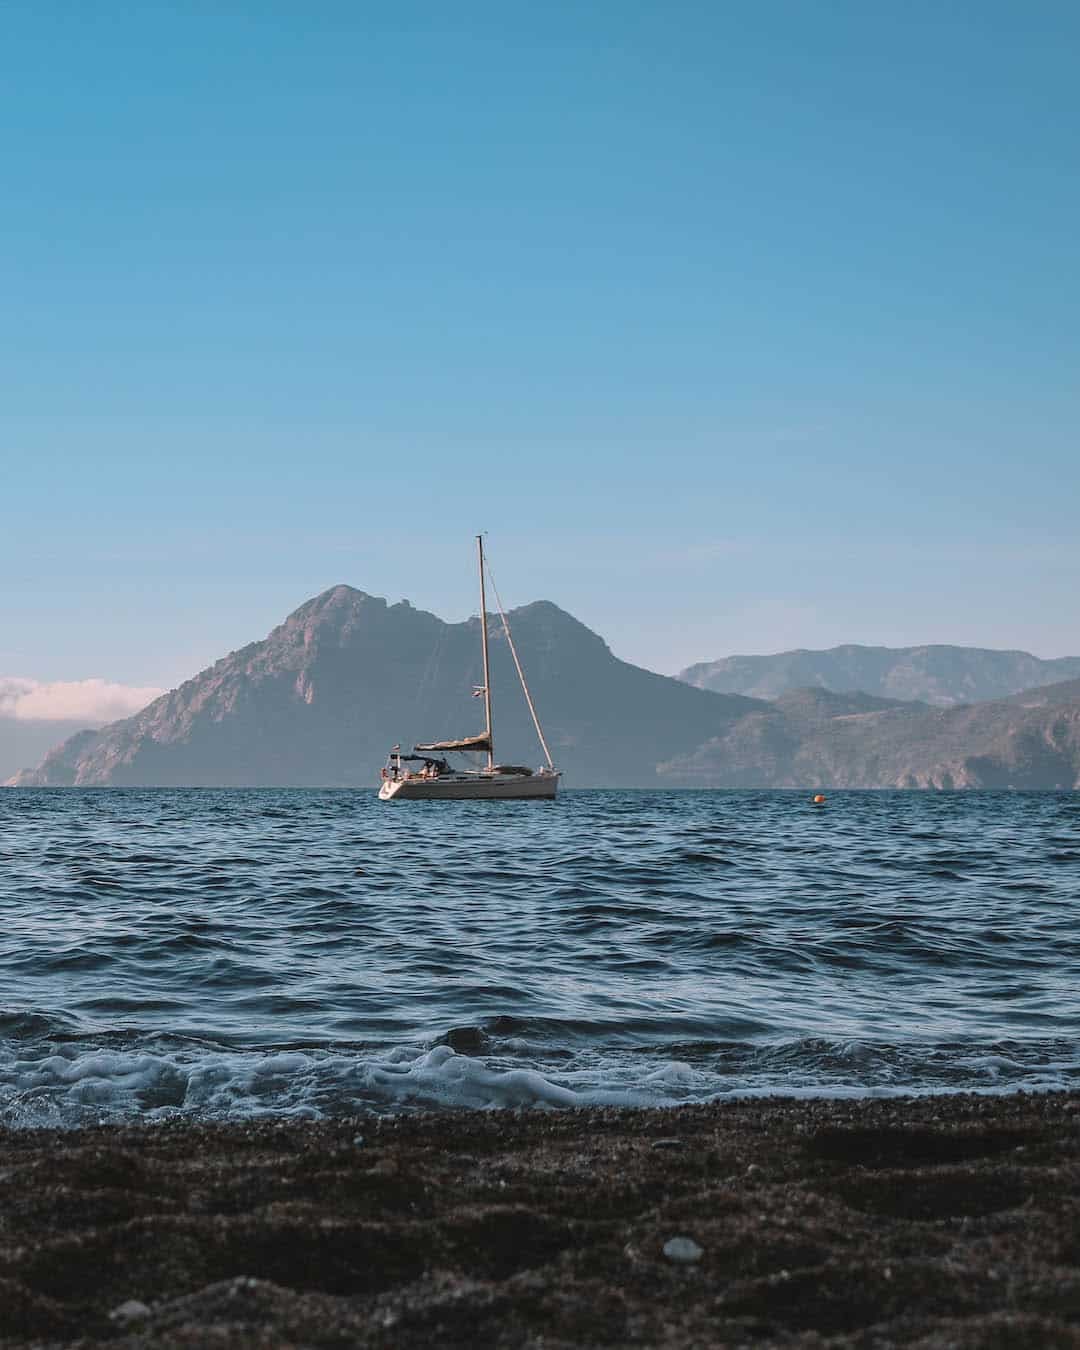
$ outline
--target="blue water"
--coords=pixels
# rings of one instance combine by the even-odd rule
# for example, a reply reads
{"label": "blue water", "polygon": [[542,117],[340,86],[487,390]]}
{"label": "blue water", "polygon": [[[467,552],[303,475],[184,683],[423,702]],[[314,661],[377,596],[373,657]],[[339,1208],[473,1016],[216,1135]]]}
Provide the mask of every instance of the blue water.
{"label": "blue water", "polygon": [[311,1116],[461,1106],[679,1103],[740,1094],[862,1094],[1080,1086],[1080,794],[836,792],[817,810],[804,792],[567,791],[556,803],[379,803],[372,792],[107,789],[0,792],[0,1121],[32,1125],[191,1114],[223,1118],[278,1111]]}

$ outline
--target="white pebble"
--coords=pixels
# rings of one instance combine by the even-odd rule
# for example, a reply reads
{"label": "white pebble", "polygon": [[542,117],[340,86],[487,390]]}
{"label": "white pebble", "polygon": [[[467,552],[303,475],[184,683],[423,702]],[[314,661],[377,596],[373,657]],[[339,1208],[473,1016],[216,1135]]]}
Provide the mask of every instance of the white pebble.
{"label": "white pebble", "polygon": [[151,1310],[148,1305],[140,1301],[132,1299],[127,1301],[120,1305],[109,1314],[112,1320],[125,1322],[143,1318],[149,1315]]}
{"label": "white pebble", "polygon": [[677,1236],[668,1240],[663,1247],[663,1253],[669,1260],[680,1263],[692,1264],[698,1262],[703,1255],[703,1249],[693,1240],[684,1236]]}

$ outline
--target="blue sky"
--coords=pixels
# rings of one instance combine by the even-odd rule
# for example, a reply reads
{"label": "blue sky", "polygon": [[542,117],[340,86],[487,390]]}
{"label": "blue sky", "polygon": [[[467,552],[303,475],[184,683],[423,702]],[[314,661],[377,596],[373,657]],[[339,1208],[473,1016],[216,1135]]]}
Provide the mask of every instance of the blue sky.
{"label": "blue sky", "polygon": [[1080,236],[1080,9],[1073,3],[491,3],[66,3],[6,4],[0,24],[0,165],[0,676],[170,685],[267,630],[307,597],[340,581],[461,619],[475,607],[470,537],[484,528],[506,601],[551,598],[603,634],[619,655],[663,671],[728,653],[859,642],[947,641],[1080,654],[1080,489],[1077,240]]}

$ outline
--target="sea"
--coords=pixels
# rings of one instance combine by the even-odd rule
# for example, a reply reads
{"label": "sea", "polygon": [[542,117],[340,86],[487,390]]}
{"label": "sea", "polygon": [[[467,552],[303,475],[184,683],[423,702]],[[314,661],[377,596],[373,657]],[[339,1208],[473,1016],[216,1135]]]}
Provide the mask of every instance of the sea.
{"label": "sea", "polygon": [[832,791],[816,806],[811,792],[565,790],[556,802],[378,802],[373,790],[15,789],[0,792],[0,1123],[23,1128],[171,1118],[330,1117],[471,1108],[652,1107],[744,1097],[1038,1092],[1080,1086],[1080,793]]}

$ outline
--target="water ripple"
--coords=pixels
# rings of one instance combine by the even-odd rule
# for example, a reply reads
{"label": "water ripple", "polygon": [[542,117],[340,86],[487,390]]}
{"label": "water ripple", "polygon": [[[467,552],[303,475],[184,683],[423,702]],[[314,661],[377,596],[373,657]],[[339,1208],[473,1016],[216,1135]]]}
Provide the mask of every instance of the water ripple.
{"label": "water ripple", "polygon": [[117,790],[13,790],[0,795],[0,1118],[28,1123],[179,1113],[327,1112],[424,1106],[686,1101],[737,1093],[994,1091],[1076,1084],[1080,1076],[1080,794],[832,793],[826,810],[811,809],[805,794],[778,792],[568,792],[556,803],[379,804],[370,792]]}

